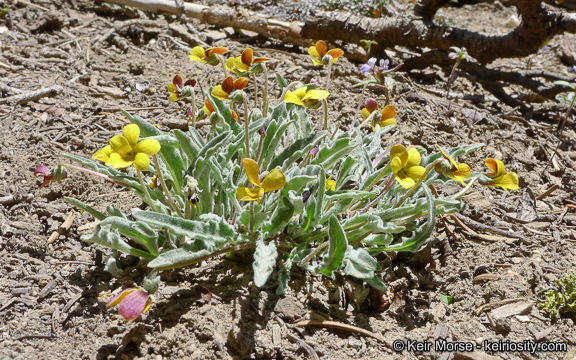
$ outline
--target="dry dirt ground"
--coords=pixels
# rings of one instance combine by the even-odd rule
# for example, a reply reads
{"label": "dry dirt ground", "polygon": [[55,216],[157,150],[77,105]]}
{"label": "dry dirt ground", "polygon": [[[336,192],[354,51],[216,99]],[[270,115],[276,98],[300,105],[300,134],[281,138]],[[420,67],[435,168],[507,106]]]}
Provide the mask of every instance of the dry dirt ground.
{"label": "dry dirt ground", "polygon": [[[250,265],[221,259],[193,268],[165,274],[160,294],[148,313],[133,322],[125,322],[115,311],[104,308],[111,294],[140,280],[142,269],[127,264],[125,276],[117,280],[103,270],[108,249],[79,241],[81,227],[93,221],[89,215],[77,213],[72,227],[49,245],[46,241],[74,209],[62,199],[70,195],[102,209],[111,204],[128,209],[139,204],[123,189],[70,170],[68,179],[41,189],[33,171],[37,165],[64,162],[62,151],[90,156],[125,124],[116,109],[128,108],[163,128],[184,122],[183,109],[168,101],[166,86],[175,72],[197,80],[206,88],[220,79],[212,69],[189,61],[186,54],[195,41],[227,46],[236,54],[249,45],[259,54],[274,58],[270,66],[291,81],[323,77],[306,56],[305,49],[196,23],[192,32],[176,19],[124,8],[76,0],[64,1],[18,1],[11,11],[11,22],[0,20],[0,79],[2,98],[59,84],[63,89],[58,94],[19,105],[0,104],[0,196],[23,195],[25,199],[0,202],[0,358],[13,359],[319,359],[575,359],[576,338],[573,319],[551,320],[537,305],[539,290],[550,287],[555,279],[575,271],[576,215],[566,204],[574,204],[576,184],[576,135],[573,121],[567,127],[557,161],[548,162],[557,140],[558,113],[537,120],[520,114],[494,100],[477,85],[458,77],[452,93],[484,95],[488,100],[477,103],[443,98],[447,74],[435,68],[412,74],[396,74],[397,86],[392,96],[400,114],[391,142],[420,145],[425,148],[482,142],[487,145],[462,159],[481,172],[486,156],[502,159],[521,178],[521,190],[508,192],[476,185],[466,198],[469,205],[462,218],[467,229],[448,220],[439,225],[435,241],[417,254],[394,254],[381,258],[384,269],[382,276],[396,293],[389,308],[380,308],[376,297],[368,304],[354,304],[353,289],[362,285],[296,273],[289,293],[281,299],[274,295],[274,285],[261,290],[253,287]],[[472,353],[394,352],[389,345],[396,339],[429,340],[442,338],[477,343],[487,340],[565,341],[569,353]],[[374,91],[350,87],[363,79],[358,64],[344,59],[335,66],[332,112],[348,122],[359,114],[358,104]],[[482,31],[503,32],[514,10],[490,5],[442,10],[442,15],[456,25]],[[561,51],[576,54],[574,36],[554,37],[547,49],[531,57],[532,68],[552,71],[572,79],[576,75],[558,59]],[[295,327],[297,320],[320,318],[355,325],[383,337],[386,342],[355,332],[323,327]],[[500,61],[492,66],[514,70],[526,68],[524,59]],[[206,287],[215,295],[207,302],[199,301],[198,286]],[[439,294],[452,295],[453,304],[442,303]],[[489,232],[478,224],[508,232],[504,235]],[[513,95],[520,89],[507,88]]]}

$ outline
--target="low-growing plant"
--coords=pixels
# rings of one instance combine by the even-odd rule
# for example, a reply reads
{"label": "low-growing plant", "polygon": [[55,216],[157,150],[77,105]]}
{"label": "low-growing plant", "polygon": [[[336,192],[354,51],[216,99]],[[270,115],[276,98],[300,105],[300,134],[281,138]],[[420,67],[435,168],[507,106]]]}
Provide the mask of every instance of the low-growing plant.
{"label": "low-growing plant", "polygon": [[576,273],[574,274],[569,274],[560,279],[556,279],[553,288],[543,292],[543,299],[539,304],[545,312],[546,312],[554,319],[560,316],[567,316],[576,318]]}
{"label": "low-growing plant", "polygon": [[[416,251],[432,239],[437,215],[460,212],[464,207],[461,198],[475,181],[510,189],[519,188],[516,173],[507,173],[501,160],[487,159],[489,174],[472,173],[469,166],[453,160],[477,148],[482,144],[462,145],[430,153],[421,148],[391,143],[389,133],[402,126],[394,106],[388,104],[380,111],[376,100],[368,101],[362,112],[366,119],[361,123],[353,121],[346,127],[330,123],[328,115],[330,68],[343,53],[340,49],[329,50],[323,40],[309,49],[314,64],[329,67],[325,85],[288,83],[281,74],[276,74],[280,96],[272,100],[266,75],[262,92],[258,97],[257,75],[267,73],[266,62],[273,59],[253,57],[251,48],[225,62],[220,56],[227,52],[226,48],[193,49],[191,59],[215,66],[222,64],[225,77],[233,72],[238,78],[228,77],[205,93],[206,100],[202,109],[196,106],[194,81],[183,82],[182,76],[175,77],[168,86],[171,101],[192,100],[192,106],[186,115],[193,125],[198,119],[208,119],[210,130],[203,132],[192,126],[187,130],[162,131],[138,115],[122,112],[130,124],[91,158],[68,153],[62,155],[80,165],[65,166],[124,186],[146,204],[125,212],[111,205],[103,212],[80,200],[67,198],[68,202],[92,215],[98,222],[91,234],[82,236],[81,240],[114,249],[113,255],[125,254],[139,258],[150,270],[141,288],[126,289],[108,304],[120,306],[120,313],[131,321],[149,307],[160,280],[159,272],[193,265],[222,254],[239,252],[253,254],[253,280],[257,288],[273,282],[277,294],[284,294],[289,286],[291,273],[298,269],[334,278],[336,273],[363,280],[372,287],[385,291],[387,286],[378,275],[382,269],[378,259],[381,252]],[[448,197],[435,197],[430,189],[454,180],[466,186],[461,191]],[[45,182],[63,179],[64,168],[60,165],[53,170],[38,169]],[[323,122],[312,115],[319,106],[323,108]],[[247,92],[250,77],[253,91]],[[112,257],[109,268],[117,266]]]}

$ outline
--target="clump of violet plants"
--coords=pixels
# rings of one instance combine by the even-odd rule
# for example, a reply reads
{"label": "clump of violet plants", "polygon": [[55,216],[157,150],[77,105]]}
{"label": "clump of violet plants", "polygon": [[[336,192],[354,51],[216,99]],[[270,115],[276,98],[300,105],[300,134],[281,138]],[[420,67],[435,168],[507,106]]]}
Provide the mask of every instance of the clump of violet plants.
{"label": "clump of violet plants", "polygon": [[[150,270],[141,286],[124,290],[110,301],[109,306],[119,305],[120,314],[132,321],[149,308],[161,280],[160,271],[192,266],[223,254],[239,252],[253,254],[253,281],[257,288],[271,282],[280,296],[288,289],[292,272],[298,269],[334,278],[336,273],[362,280],[372,287],[385,291],[387,286],[378,275],[382,269],[378,259],[380,253],[395,251],[417,251],[432,239],[437,216],[461,211],[464,207],[461,198],[475,181],[512,190],[519,187],[516,173],[506,173],[503,162],[487,158],[488,173],[473,173],[468,165],[454,160],[482,145],[461,145],[427,153],[422,148],[391,143],[388,134],[402,125],[395,107],[387,104],[381,108],[376,99],[368,99],[362,113],[364,122],[353,121],[345,128],[331,122],[328,111],[331,71],[344,52],[339,49],[329,49],[323,40],[308,49],[313,63],[327,71],[323,84],[290,82],[276,72],[278,98],[272,98],[266,64],[274,59],[255,56],[250,48],[225,60],[226,48],[192,48],[189,58],[200,66],[221,68],[223,80],[206,91],[203,105],[195,82],[176,75],[168,85],[170,101],[189,101],[190,107],[186,114],[190,129],[165,132],[139,116],[123,112],[130,124],[90,158],[67,153],[62,156],[78,164],[64,167],[99,177],[124,187],[146,204],[125,213],[111,205],[102,213],[89,204],[69,197],[68,202],[92,215],[98,222],[91,234],[81,236],[84,241],[113,249],[111,260],[126,255],[137,257]],[[464,188],[454,195],[442,198],[434,196],[430,188],[455,181]],[[37,172],[46,181],[64,179],[65,168],[59,164],[54,172],[44,167]],[[385,65],[371,60],[368,65],[375,76],[388,70]],[[203,133],[196,129],[201,121],[210,128]],[[317,120],[311,115],[317,110],[323,117]]]}

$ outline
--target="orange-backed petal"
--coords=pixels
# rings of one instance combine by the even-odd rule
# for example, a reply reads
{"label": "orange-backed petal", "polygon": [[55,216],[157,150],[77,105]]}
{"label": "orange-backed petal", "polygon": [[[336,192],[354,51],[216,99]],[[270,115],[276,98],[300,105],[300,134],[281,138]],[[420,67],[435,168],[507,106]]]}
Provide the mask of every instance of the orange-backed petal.
{"label": "orange-backed petal", "polygon": [[129,124],[124,127],[123,132],[123,136],[127,139],[129,144],[133,148],[135,147],[138,141],[138,139],[140,135],[140,130],[137,124]]}
{"label": "orange-backed petal", "polygon": [[421,166],[413,166],[409,167],[403,168],[406,175],[416,181],[418,181],[423,175],[425,171],[425,168]]}
{"label": "orange-backed petal", "polygon": [[313,62],[314,60],[315,59],[319,59],[321,58],[320,55],[317,50],[315,46],[310,46],[308,50],[309,55],[313,58]]}
{"label": "orange-backed petal", "polygon": [[388,118],[390,119],[386,119],[380,120],[380,127],[384,127],[392,125],[397,125],[397,123],[395,119],[393,118]]}
{"label": "orange-backed petal", "polygon": [[115,168],[125,168],[130,166],[133,162],[133,156],[124,156],[124,158],[121,154],[114,152],[110,155],[107,165],[108,164]]}
{"label": "orange-backed petal", "polygon": [[223,81],[221,86],[222,90],[228,94],[232,93],[234,90],[234,81],[232,77],[230,76]]}
{"label": "orange-backed petal", "polygon": [[173,78],[172,83],[175,87],[177,89],[182,89],[183,84],[183,80],[181,76],[177,74]]}
{"label": "orange-backed petal", "polygon": [[287,91],[285,95],[285,100],[283,100],[287,103],[292,103],[298,105],[305,106],[305,105],[299,97],[295,95],[296,94],[290,91]]}
{"label": "orange-backed petal", "polygon": [[336,63],[338,59],[339,58],[344,55],[344,51],[339,48],[335,48],[328,51],[327,54],[331,56],[332,58],[332,63]]}
{"label": "orange-backed petal", "polygon": [[408,151],[404,146],[400,145],[393,145],[390,151],[390,159],[396,158],[397,156],[400,160],[403,167],[406,163],[408,159]]}
{"label": "orange-backed petal", "polygon": [[450,163],[453,172],[454,171],[458,169],[458,165],[452,157],[451,157],[446,153],[444,151],[440,146],[437,146],[443,157]]}
{"label": "orange-backed petal", "polygon": [[106,306],[108,308],[109,308],[118,304],[128,295],[133,292],[139,289],[135,288],[129,288],[119,293],[110,300]]}
{"label": "orange-backed petal", "polygon": [[132,148],[128,141],[125,137],[120,135],[116,135],[109,140],[109,143],[111,147],[113,153],[117,153],[124,154],[130,153],[132,150]]}
{"label": "orange-backed petal", "polygon": [[212,95],[213,96],[219,99],[224,100],[228,98],[229,94],[223,90],[221,85],[218,85],[213,88],[211,93]]}
{"label": "orange-backed petal", "polygon": [[408,152],[408,158],[405,167],[411,167],[420,165],[421,160],[421,156],[417,149],[415,148],[411,148]]}
{"label": "orange-backed petal", "polygon": [[281,189],[285,185],[286,181],[285,175],[283,173],[280,169],[272,169],[269,173],[262,181],[262,187],[265,192],[273,191]]}
{"label": "orange-backed petal", "polygon": [[257,57],[253,59],[253,63],[262,63],[272,60],[272,58],[264,57]]}
{"label": "orange-backed petal", "polygon": [[205,103],[203,109],[206,114],[206,115],[210,115],[215,110],[213,105],[212,104],[209,99],[205,99]]}
{"label": "orange-backed petal", "polygon": [[260,187],[261,185],[259,178],[259,168],[257,162],[252,159],[248,158],[244,158],[242,163],[247,175],[249,181],[254,185]]}
{"label": "orange-backed petal", "polygon": [[146,171],[148,168],[150,164],[150,156],[145,153],[141,152],[136,154],[134,160],[133,164],[136,169],[142,171]]}
{"label": "orange-backed petal", "polygon": [[327,44],[322,40],[320,40],[316,42],[315,47],[317,52],[319,56],[317,57],[321,58],[327,53],[328,47],[327,49]]}
{"label": "orange-backed petal", "polygon": [[249,66],[252,64],[253,60],[253,51],[251,48],[247,48],[242,52],[241,59],[242,63]]}
{"label": "orange-backed petal", "polygon": [[[192,61],[198,61],[205,62],[204,58],[206,58],[206,53],[204,49],[200,46],[196,46],[190,50],[189,56]],[[195,60],[192,59],[194,56]]]}
{"label": "orange-backed petal", "polygon": [[209,52],[210,54],[206,56],[211,56],[214,54],[223,55],[227,53],[228,52],[228,48],[226,47],[213,47],[215,48],[210,48],[206,50],[207,54]]}
{"label": "orange-backed petal", "polygon": [[382,109],[381,113],[382,117],[383,120],[393,118],[397,115],[397,112],[395,106],[391,105],[387,105]]}
{"label": "orange-backed petal", "polygon": [[362,107],[361,114],[364,119],[365,119],[369,117],[371,113],[365,106],[363,109]]}
{"label": "orange-backed petal", "polygon": [[492,171],[486,175],[496,178],[499,177],[503,176],[505,173],[505,167],[503,162],[499,160],[491,158],[489,158],[485,160],[485,165]]}
{"label": "orange-backed petal", "polygon": [[146,138],[139,142],[134,149],[135,154],[136,153],[144,153],[149,156],[153,156],[154,155],[160,151],[161,147],[160,143],[155,139],[150,138]]}
{"label": "orange-backed petal", "polygon": [[236,195],[238,200],[243,201],[255,201],[259,200],[260,188],[250,189],[252,188],[243,187],[239,187],[236,191]]}
{"label": "orange-backed petal", "polygon": [[464,163],[461,163],[456,166],[457,168],[457,170],[453,171],[453,173],[455,176],[465,178],[463,179],[469,178],[472,176],[471,171],[470,166]]}
{"label": "orange-backed petal", "polygon": [[248,82],[248,78],[244,77],[241,77],[237,79],[236,80],[234,83],[234,89],[238,90],[242,90],[243,89],[247,86]]}
{"label": "orange-backed petal", "polygon": [[315,89],[306,92],[304,97],[301,99],[304,101],[312,99],[315,100],[321,100],[326,98],[331,94],[327,91],[325,90],[321,90]]}

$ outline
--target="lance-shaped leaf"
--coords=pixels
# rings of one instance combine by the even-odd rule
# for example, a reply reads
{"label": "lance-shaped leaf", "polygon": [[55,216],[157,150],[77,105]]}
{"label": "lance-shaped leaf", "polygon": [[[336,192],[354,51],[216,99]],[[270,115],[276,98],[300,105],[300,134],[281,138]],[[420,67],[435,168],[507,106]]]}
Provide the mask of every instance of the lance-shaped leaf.
{"label": "lance-shaped leaf", "polygon": [[241,133],[243,130],[242,126],[232,117],[232,113],[229,106],[223,101],[217,98],[213,97],[211,93],[212,89],[211,89],[205,93],[209,100],[214,106],[217,116],[226,123],[227,127],[229,127],[235,135],[236,134]]}
{"label": "lance-shaped leaf", "polygon": [[345,268],[344,269],[344,273],[359,279],[372,279],[375,275],[375,271],[381,270],[378,261],[369,254],[366,250],[361,248],[355,249],[349,246],[344,259]]}
{"label": "lance-shaped leaf", "polygon": [[81,201],[74,198],[66,197],[65,198],[66,201],[80,209],[85,211],[91,215],[96,219],[98,220],[102,220],[106,218],[106,214],[103,213],[97,210],[85,203]]}
{"label": "lance-shaped leaf", "polygon": [[225,143],[232,133],[228,131],[221,134],[215,137],[209,142],[204,146],[198,154],[192,166],[195,178],[199,178],[202,173],[206,170],[207,162],[213,155],[224,147]]}
{"label": "lance-shaped leaf", "polygon": [[82,236],[80,240],[91,243],[97,243],[112,249],[120,251],[126,254],[137,256],[151,261],[155,256],[145,251],[133,247],[124,240],[122,238],[119,234],[111,229],[110,225],[102,226],[99,223],[95,228],[94,233]]}
{"label": "lance-shaped leaf", "polygon": [[174,130],[174,134],[183,152],[187,157],[187,165],[191,164],[196,158],[199,153],[202,146],[193,140],[193,138],[180,130]]}
{"label": "lance-shaped leaf", "polygon": [[266,164],[270,162],[270,161],[277,152],[278,146],[286,130],[294,121],[287,121],[283,123],[272,120],[267,126],[262,145],[262,159],[261,163]]}
{"label": "lance-shaped leaf", "polygon": [[150,226],[142,222],[133,222],[123,217],[113,216],[108,216],[107,218],[101,221],[99,225],[104,226],[110,225],[111,229],[117,229],[122,234],[145,248],[150,253],[157,256],[158,246],[156,241],[157,239],[157,232],[153,230]]}
{"label": "lance-shaped leaf", "polygon": [[188,220],[181,218],[149,211],[135,210],[132,215],[138,220],[162,227],[167,229],[176,235],[183,236],[198,240],[204,240],[208,242],[213,242],[218,244],[223,243],[233,243],[237,238],[234,228],[219,216],[207,214],[202,215],[198,220]]}
{"label": "lance-shaped leaf", "polygon": [[328,231],[329,237],[329,241],[328,250],[322,264],[318,268],[318,272],[326,275],[332,277],[334,272],[339,268],[342,263],[348,244],[346,235],[341,225],[335,216],[332,216],[329,221]]}
{"label": "lance-shaped leaf", "polygon": [[256,249],[254,253],[254,260],[253,264],[254,276],[254,283],[258,288],[264,285],[275,268],[277,255],[278,255],[277,249],[274,243],[270,242],[267,246],[262,240],[258,240],[256,244]]}
{"label": "lance-shaped leaf", "polygon": [[415,231],[414,231],[410,237],[403,237],[401,243],[383,248],[384,251],[410,251],[414,252],[420,249],[422,245],[429,241],[435,226],[436,209],[434,203],[434,197],[427,186],[423,186],[426,197],[428,207],[427,212],[427,217],[426,222]]}
{"label": "lance-shaped leaf", "polygon": [[270,169],[280,167],[284,170],[288,169],[296,160],[308,154],[309,151],[326,135],[324,130],[317,133],[297,140],[289,146],[286,149],[273,159],[269,166]]}
{"label": "lance-shaped leaf", "polygon": [[353,148],[350,144],[350,138],[346,135],[338,139],[332,144],[321,149],[311,163],[321,165],[327,169],[331,167],[334,163],[342,158],[346,155],[350,153],[351,149]]}

